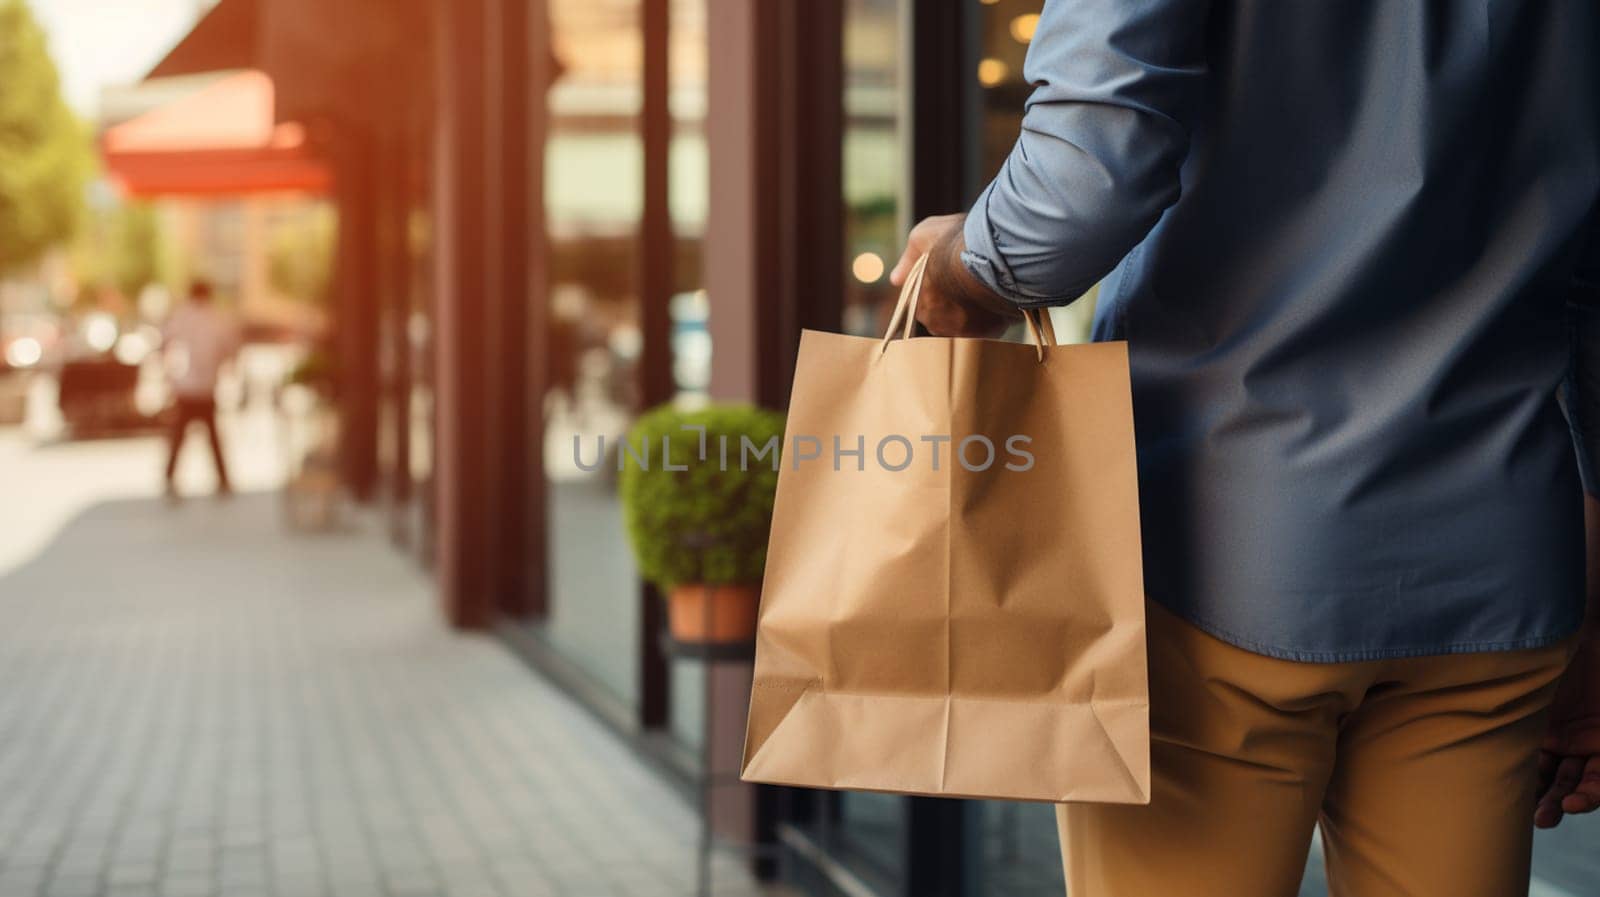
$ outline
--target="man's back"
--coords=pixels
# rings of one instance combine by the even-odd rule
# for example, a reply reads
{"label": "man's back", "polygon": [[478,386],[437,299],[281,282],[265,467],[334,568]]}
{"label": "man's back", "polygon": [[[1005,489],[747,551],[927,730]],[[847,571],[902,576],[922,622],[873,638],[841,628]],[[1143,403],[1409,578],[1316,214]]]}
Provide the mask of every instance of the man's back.
{"label": "man's back", "polygon": [[184,398],[209,399],[213,396],[221,368],[238,350],[238,334],[232,320],[208,301],[202,302],[191,300],[176,308],[163,327],[163,335],[170,379],[175,393]]}
{"label": "man's back", "polygon": [[1052,304],[1098,275],[1093,254],[1067,261],[1036,250],[1047,234],[1111,254],[1119,228],[1139,243],[1104,283],[1095,335],[1130,341],[1140,445],[1149,594],[1235,644],[1294,659],[1322,660],[1544,644],[1571,631],[1581,610],[1581,516],[1572,446],[1555,397],[1570,357],[1564,305],[1600,191],[1600,18],[1592,0],[1374,0],[1356,3],[1170,0],[1133,4],[1049,3],[1027,69],[1038,87],[1018,151],[968,221],[969,266],[1022,304]]}
{"label": "man's back", "polygon": [[[1332,893],[1497,896],[1528,893],[1532,829],[1600,808],[1600,632],[1584,628],[1583,511],[1600,518],[1600,475],[1582,500],[1572,437],[1600,460],[1600,3],[1584,0],[1046,0],[1024,70],[1034,88],[1016,148],[969,213],[920,221],[892,278],[899,283],[922,257],[918,319],[940,336],[988,336],[1017,309],[1068,303],[1104,277],[1096,335],[1128,340],[1136,416],[1147,595],[1168,608],[1147,617],[1151,794],[1148,806],[1064,805],[1058,813],[1067,888],[1073,895],[1294,893],[1303,880],[1307,844],[1320,828]],[[1578,413],[1571,433],[1556,399],[1562,383]]]}

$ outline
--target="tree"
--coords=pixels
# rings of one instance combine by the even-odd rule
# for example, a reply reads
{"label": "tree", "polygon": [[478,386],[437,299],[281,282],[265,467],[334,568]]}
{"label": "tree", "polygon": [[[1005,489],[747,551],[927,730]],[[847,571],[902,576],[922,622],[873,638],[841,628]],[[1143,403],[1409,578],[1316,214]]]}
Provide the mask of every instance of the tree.
{"label": "tree", "polygon": [[128,204],[121,208],[113,222],[112,239],[111,280],[120,292],[131,300],[136,300],[145,287],[163,281],[165,246],[164,235],[155,209],[148,204]]}
{"label": "tree", "polygon": [[[84,221],[73,241],[70,265],[80,285],[97,288],[111,288],[130,302],[137,301],[142,291],[151,284],[172,283],[171,247],[167,240],[158,211],[154,206],[143,202],[126,202],[103,208],[95,208],[85,212]],[[91,290],[79,296],[80,301],[92,301],[97,291]]]}
{"label": "tree", "polygon": [[61,96],[59,74],[50,55],[45,36],[24,0],[0,0],[0,277],[36,262],[47,250],[73,236],[82,209],[90,159],[88,136]]}

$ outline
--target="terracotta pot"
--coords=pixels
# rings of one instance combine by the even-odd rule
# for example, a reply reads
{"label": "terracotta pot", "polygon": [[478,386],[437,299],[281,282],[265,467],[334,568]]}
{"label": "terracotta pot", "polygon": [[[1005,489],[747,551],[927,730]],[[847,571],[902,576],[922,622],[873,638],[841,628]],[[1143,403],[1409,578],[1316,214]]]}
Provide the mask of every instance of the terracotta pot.
{"label": "terracotta pot", "polygon": [[755,638],[759,586],[755,584],[682,584],[673,588],[668,596],[669,626],[672,638],[682,644],[744,643]]}

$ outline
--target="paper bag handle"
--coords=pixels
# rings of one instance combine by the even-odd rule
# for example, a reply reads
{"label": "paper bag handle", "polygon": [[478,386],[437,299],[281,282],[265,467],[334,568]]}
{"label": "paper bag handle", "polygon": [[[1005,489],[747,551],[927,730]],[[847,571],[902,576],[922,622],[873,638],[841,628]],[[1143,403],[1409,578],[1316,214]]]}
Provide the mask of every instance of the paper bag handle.
{"label": "paper bag handle", "polygon": [[[913,335],[916,319],[916,312],[929,258],[929,254],[924,254],[917,260],[902,287],[900,294],[880,345],[880,354],[886,351],[895,334],[896,328],[901,329],[901,339],[909,339]],[[1058,345],[1052,321],[1048,313],[1041,308],[1023,309],[1023,319],[1040,362],[1045,361],[1046,347],[1054,347]]]}
{"label": "paper bag handle", "polygon": [[904,322],[903,338],[910,338],[914,326],[916,305],[929,257],[925,253],[916,261],[902,286],[899,296],[880,346],[880,352],[885,351],[896,330]]}

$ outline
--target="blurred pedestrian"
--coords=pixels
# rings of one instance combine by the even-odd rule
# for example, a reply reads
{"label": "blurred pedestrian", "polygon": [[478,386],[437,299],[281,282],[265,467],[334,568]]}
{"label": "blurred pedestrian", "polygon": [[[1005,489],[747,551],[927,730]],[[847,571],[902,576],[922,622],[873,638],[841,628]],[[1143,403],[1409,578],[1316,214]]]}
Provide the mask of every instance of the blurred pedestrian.
{"label": "blurred pedestrian", "polygon": [[215,306],[212,286],[202,279],[192,284],[186,301],[171,314],[163,327],[163,351],[173,396],[170,448],[165,472],[166,494],[173,499],[178,496],[175,480],[177,462],[189,425],[195,421],[203,424],[207,432],[218,479],[217,495],[226,496],[232,492],[216,417],[216,389],[221,369],[236,357],[240,344],[239,331],[232,317]]}
{"label": "blurred pedestrian", "polygon": [[[1294,895],[1314,829],[1320,829],[1335,897],[1506,897],[1528,893],[1532,829],[1600,808],[1600,582],[1585,627],[1584,500],[1573,436],[1600,461],[1600,3],[1286,3],[1279,0],[1047,0],[1035,28],[1023,74],[1033,87],[1015,150],[970,212],[918,224],[893,282],[929,252],[918,319],[938,336],[992,336],[1023,309],[1069,304],[1100,280],[1095,338],[1128,341],[1137,435],[1149,647],[1153,792],[1149,806],[1066,805],[1058,813],[1072,897]],[[1600,525],[1600,477],[1587,476],[1589,515]],[[1577,426],[1570,433],[1557,398],[1564,389]]]}

